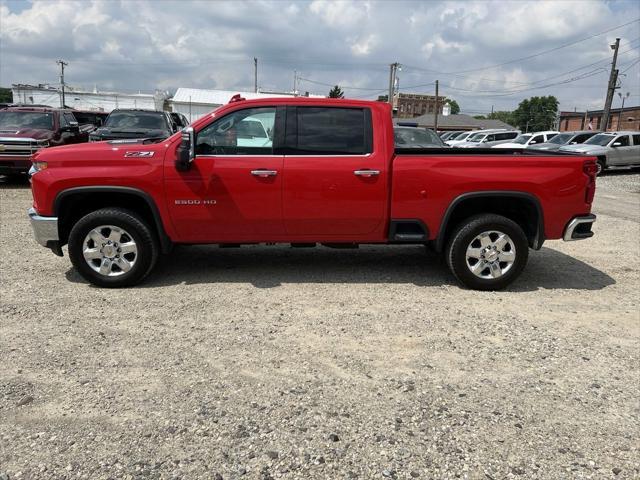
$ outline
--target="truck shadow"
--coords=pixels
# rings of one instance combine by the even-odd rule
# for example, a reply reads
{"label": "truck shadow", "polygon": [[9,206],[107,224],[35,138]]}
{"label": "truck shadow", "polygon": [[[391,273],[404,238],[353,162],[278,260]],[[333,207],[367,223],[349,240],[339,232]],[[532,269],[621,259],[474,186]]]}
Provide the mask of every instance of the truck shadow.
{"label": "truck shadow", "polygon": [[[154,288],[171,285],[184,284],[248,283],[258,288],[272,288],[287,284],[307,283],[382,284],[413,284],[419,286],[457,285],[441,257],[428,253],[420,246],[364,246],[357,250],[338,250],[321,247],[313,249],[299,249],[282,246],[250,246],[237,249],[224,249],[214,246],[181,246],[175,248],[171,255],[162,257],[154,271],[138,288]],[[528,265],[520,279],[508,290],[514,292],[535,291],[541,289],[556,289],[599,290],[616,283],[614,279],[605,273],[579,260],[549,248],[544,248],[538,252],[531,252]],[[71,268],[67,273],[67,279],[73,282],[87,283]]]}

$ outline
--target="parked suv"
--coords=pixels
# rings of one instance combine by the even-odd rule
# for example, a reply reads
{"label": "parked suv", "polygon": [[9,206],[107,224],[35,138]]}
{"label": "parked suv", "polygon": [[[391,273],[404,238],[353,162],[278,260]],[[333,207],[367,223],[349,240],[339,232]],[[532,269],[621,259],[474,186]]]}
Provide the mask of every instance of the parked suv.
{"label": "parked suv", "polygon": [[520,131],[514,130],[512,131],[498,131],[482,133],[478,133],[468,138],[465,143],[458,145],[458,147],[465,148],[474,148],[478,147],[487,148],[504,143],[510,142],[511,141],[520,135]]}
{"label": "parked suv", "polygon": [[640,166],[640,132],[634,131],[622,131],[620,132],[607,132],[599,133],[589,139],[582,144],[565,146],[561,147],[559,151],[566,152],[570,152],[593,156],[597,156],[598,166],[598,175],[604,170],[611,166]]}
{"label": "parked suv", "polygon": [[88,133],[89,129],[79,125],[71,110],[46,107],[9,107],[0,111],[0,174],[7,175],[25,175],[31,166],[31,156],[40,149],[45,147],[85,142],[88,140]]}
{"label": "parked suv", "polygon": [[170,136],[178,130],[169,116],[168,112],[148,110],[132,109],[120,109],[111,111],[103,126],[90,134],[90,141],[96,141],[122,139],[143,139],[161,140]]}
{"label": "parked suv", "polygon": [[551,151],[558,151],[563,146],[581,144],[599,132],[586,130],[588,131],[584,131],[564,132],[557,135],[547,142],[530,145],[526,148],[533,149]]}
{"label": "parked suv", "polygon": [[518,136],[513,141],[499,144],[492,147],[493,148],[528,148],[529,146],[547,142],[560,133],[557,131],[542,131],[540,132],[526,133]]}

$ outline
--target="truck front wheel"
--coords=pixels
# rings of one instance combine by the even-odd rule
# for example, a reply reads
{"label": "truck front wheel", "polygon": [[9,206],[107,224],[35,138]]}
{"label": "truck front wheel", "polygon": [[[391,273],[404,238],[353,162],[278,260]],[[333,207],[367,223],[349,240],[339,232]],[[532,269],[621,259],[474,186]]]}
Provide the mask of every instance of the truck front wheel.
{"label": "truck front wheel", "polygon": [[133,212],[117,208],[105,208],[90,213],[81,218],[73,227],[69,236],[69,255],[72,263],[81,276],[94,285],[111,288],[125,287],[137,284],[150,272],[156,262],[159,250],[157,239],[146,222]]}
{"label": "truck front wheel", "polygon": [[451,236],[446,249],[446,259],[450,269],[458,281],[467,287],[478,290],[499,290],[504,288],[514,281],[520,274],[527,263],[528,255],[528,244],[527,239],[522,229],[518,224],[503,216],[491,214],[484,214],[469,218],[457,227]]}

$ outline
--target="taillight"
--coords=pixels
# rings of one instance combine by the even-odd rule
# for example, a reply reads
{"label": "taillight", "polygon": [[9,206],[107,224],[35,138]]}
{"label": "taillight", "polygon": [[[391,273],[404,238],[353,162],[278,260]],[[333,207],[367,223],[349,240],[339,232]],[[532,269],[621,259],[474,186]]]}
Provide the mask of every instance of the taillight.
{"label": "taillight", "polygon": [[596,177],[598,169],[597,164],[593,161],[586,161],[583,165],[583,171],[588,177],[588,181],[585,192],[585,203],[591,204],[594,198],[596,186]]}

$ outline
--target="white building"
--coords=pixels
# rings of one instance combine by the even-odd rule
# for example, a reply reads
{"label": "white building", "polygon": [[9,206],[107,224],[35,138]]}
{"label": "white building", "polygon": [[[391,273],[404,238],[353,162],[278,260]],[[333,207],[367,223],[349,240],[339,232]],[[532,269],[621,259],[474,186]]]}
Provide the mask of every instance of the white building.
{"label": "white building", "polygon": [[[232,96],[239,94],[246,99],[268,98],[281,97],[292,97],[300,95],[291,92],[243,92],[235,90],[213,90],[186,88],[178,88],[174,96],[168,101],[172,111],[182,113],[191,122],[196,120],[219,107],[228,103]],[[304,96],[323,98],[321,95],[310,95],[306,92]]]}
{"label": "white building", "polygon": [[[102,92],[96,89],[92,92],[69,86],[65,87],[65,103],[69,107],[81,110],[88,110],[109,112],[114,109],[128,109],[133,108],[155,110],[163,110],[164,102],[168,96],[166,92],[157,92],[153,94],[136,93]],[[13,84],[12,89],[14,103],[47,105],[53,107],[62,107],[61,92],[58,88],[45,84],[33,85]]]}

